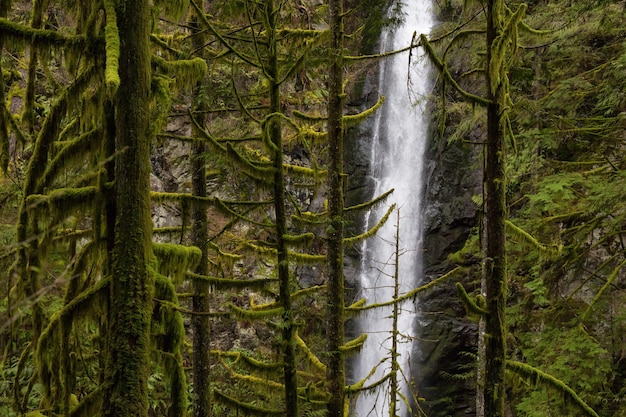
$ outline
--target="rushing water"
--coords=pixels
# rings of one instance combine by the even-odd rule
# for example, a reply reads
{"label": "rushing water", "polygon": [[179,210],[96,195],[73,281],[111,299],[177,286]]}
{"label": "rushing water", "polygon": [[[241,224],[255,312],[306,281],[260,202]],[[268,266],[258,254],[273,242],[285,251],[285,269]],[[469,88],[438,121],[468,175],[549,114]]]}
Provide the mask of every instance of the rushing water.
{"label": "rushing water", "polygon": [[[400,295],[416,287],[421,273],[421,257],[420,253],[423,156],[428,132],[428,117],[425,113],[425,99],[431,87],[427,62],[419,48],[410,52],[403,52],[381,62],[379,87],[386,100],[382,110],[376,116],[370,159],[371,163],[371,175],[376,184],[374,195],[379,195],[391,189],[395,190],[387,202],[369,213],[366,220],[367,227],[374,226],[394,202],[396,209],[384,227],[364,244],[360,276],[362,294],[369,304],[385,302],[394,299],[394,278],[396,267],[396,238],[399,246],[398,272]],[[360,332],[369,334],[366,343],[355,363],[353,379],[358,381],[368,375],[377,366],[376,372],[369,377],[366,384],[376,381],[391,371],[392,321],[392,307],[385,307],[362,314],[358,325]],[[401,6],[403,22],[383,33],[381,37],[381,52],[401,49],[409,46],[414,33],[428,33],[432,26],[431,0],[405,0]],[[400,368],[398,379],[401,395],[410,400],[413,395],[409,388],[412,371],[410,366],[413,337],[417,311],[414,302],[410,300],[401,304],[398,324],[398,360]],[[390,416],[390,382],[385,382],[374,392],[361,394],[357,399],[354,416]],[[398,397],[397,416],[409,415],[403,400]]]}

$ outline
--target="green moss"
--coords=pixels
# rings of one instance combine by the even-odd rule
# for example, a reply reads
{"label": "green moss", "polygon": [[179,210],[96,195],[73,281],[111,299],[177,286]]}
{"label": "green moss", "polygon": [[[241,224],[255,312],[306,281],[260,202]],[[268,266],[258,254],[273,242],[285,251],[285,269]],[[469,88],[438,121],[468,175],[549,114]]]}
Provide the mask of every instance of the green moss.
{"label": "green moss", "polygon": [[568,386],[561,380],[527,364],[516,361],[509,360],[505,362],[507,369],[514,372],[519,375],[528,379],[535,384],[543,384],[561,393],[571,399],[576,407],[582,411],[587,415],[593,417],[599,417],[599,415],[588,405]]}
{"label": "green moss", "polygon": [[171,276],[175,282],[180,283],[186,271],[194,269],[198,264],[202,255],[200,249],[196,247],[165,243],[153,243],[152,247],[154,254],[158,260],[160,273],[167,276]]}
{"label": "green moss", "polygon": [[197,82],[203,79],[207,73],[208,69],[206,61],[201,58],[185,59],[181,59],[173,61],[169,61],[153,54],[151,63],[165,74],[173,78],[175,83],[180,88],[191,87]]}
{"label": "green moss", "polygon": [[120,48],[120,41],[114,0],[104,0],[104,6],[106,19],[105,32],[105,48],[106,54],[105,77],[105,82],[107,93],[110,98],[114,96],[120,84],[119,66]]}
{"label": "green moss", "polygon": [[88,132],[82,134],[75,139],[63,143],[63,147],[57,153],[52,161],[48,165],[41,178],[41,183],[43,187],[49,187],[54,179],[60,174],[62,170],[67,169],[73,164],[77,164],[84,163],[85,159],[85,153],[98,147],[102,138],[102,129],[93,129]]}
{"label": "green moss", "polygon": [[45,45],[63,47],[74,46],[84,48],[87,43],[85,37],[80,35],[65,35],[60,32],[55,30],[35,29],[29,26],[24,26],[13,22],[5,18],[0,18],[0,30],[6,38],[19,43],[35,43],[41,47]]}
{"label": "green moss", "polygon": [[367,109],[360,113],[353,115],[347,115],[342,117],[342,120],[344,129],[355,126],[362,122],[373,114],[377,110],[382,106],[385,100],[385,96],[380,96],[377,102],[371,107]]}
{"label": "green moss", "polygon": [[479,295],[479,299],[478,296],[476,301],[471,298],[470,297],[461,283],[458,282],[456,283],[457,293],[463,302],[469,314],[474,315],[483,315],[488,313],[484,306],[485,302],[483,297]]}
{"label": "green moss", "polygon": [[275,415],[278,416],[283,416],[286,412],[283,410],[272,409],[256,406],[246,402],[240,401],[233,397],[227,395],[219,390],[215,390],[214,393],[216,400],[230,407],[233,407],[242,411],[251,416],[258,416],[262,417]]}
{"label": "green moss", "polygon": [[189,272],[184,275],[189,279],[206,281],[217,289],[235,289],[239,288],[262,289],[269,284],[277,282],[277,279],[273,278],[255,279],[250,280],[230,279],[214,276],[201,275]]}
{"label": "green moss", "polygon": [[375,235],[380,228],[386,223],[389,217],[395,208],[395,204],[391,205],[383,217],[379,220],[377,224],[362,234],[351,237],[345,238],[343,239],[344,245],[353,244],[362,241]]}

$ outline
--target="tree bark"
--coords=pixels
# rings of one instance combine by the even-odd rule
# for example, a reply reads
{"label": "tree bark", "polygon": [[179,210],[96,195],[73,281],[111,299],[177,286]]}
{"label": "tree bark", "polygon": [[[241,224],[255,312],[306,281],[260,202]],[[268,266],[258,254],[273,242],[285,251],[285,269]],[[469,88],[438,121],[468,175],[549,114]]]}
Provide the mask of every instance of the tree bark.
{"label": "tree bark", "polygon": [[343,115],[343,17],[343,0],[329,0],[332,61],[329,74],[328,132],[330,157],[328,177],[329,183],[329,210],[330,224],[328,236],[328,248],[327,259],[329,271],[328,285],[327,328],[327,348],[328,352],[327,379],[330,398],[327,407],[329,417],[342,417],[344,413],[345,381],[345,360],[340,348],[344,343],[344,278],[343,274],[344,200],[343,191],[344,147],[343,142],[344,136],[342,119]]}
{"label": "tree bark", "polygon": [[[505,221],[506,212],[505,197],[504,152],[504,130],[501,118],[504,99],[501,82],[496,85],[492,85],[492,77],[497,76],[501,78],[502,74],[491,74],[489,69],[486,74],[490,101],[487,110],[487,139],[484,171],[485,235],[483,263],[487,314],[485,320],[485,358],[484,415],[491,417],[504,417],[506,341],[505,312],[507,287],[506,276]],[[501,17],[502,0],[489,0],[487,4],[487,69],[492,59],[494,42],[498,33],[498,21]]]}
{"label": "tree bark", "polygon": [[[297,372],[295,357],[294,318],[291,297],[291,281],[289,271],[288,246],[285,237],[288,232],[285,198],[285,177],[283,167],[283,148],[280,118],[272,117],[269,128],[269,139],[273,145],[272,158],[274,170],[273,187],[273,192],[276,228],[277,261],[280,303],[283,310],[282,337],[283,363],[286,413],[286,417],[298,417]],[[277,10],[273,0],[266,0],[265,11],[268,24],[268,71],[270,100],[270,113],[277,114],[281,112],[278,56],[278,48],[276,36],[277,22],[276,23]]]}
{"label": "tree bark", "polygon": [[150,212],[149,178],[150,172],[150,140],[148,136],[150,81],[149,17],[150,3],[146,0],[117,0],[116,10],[120,42],[119,66],[120,84],[115,102],[116,106],[115,176],[116,216],[113,262],[110,292],[110,307],[108,349],[105,378],[103,413],[104,417],[146,417],[148,413],[148,400],[147,381],[149,374],[150,323],[154,277],[148,267],[152,259],[151,246],[152,226]]}
{"label": "tree bark", "polygon": [[[193,417],[207,417],[211,415],[210,381],[210,319],[208,315],[198,314],[192,316],[191,322],[193,334]],[[195,272],[201,275],[208,275],[209,271],[208,252],[208,217],[206,204],[195,201],[192,212],[192,244],[201,250],[202,256]],[[207,150],[206,143],[197,141],[192,146],[191,168],[192,172],[192,192],[194,196],[207,197],[205,155]],[[194,280],[193,285],[194,294],[192,300],[192,308],[194,312],[209,312],[209,283],[201,280]],[[204,39],[200,28],[199,19],[196,14],[190,23],[193,30],[193,45],[195,50],[202,50]],[[202,115],[201,124],[204,119],[202,101],[199,96],[201,86],[199,82],[194,92],[193,107],[195,112]],[[193,137],[200,137],[197,127],[193,123]],[[203,9],[203,2],[198,2]]]}

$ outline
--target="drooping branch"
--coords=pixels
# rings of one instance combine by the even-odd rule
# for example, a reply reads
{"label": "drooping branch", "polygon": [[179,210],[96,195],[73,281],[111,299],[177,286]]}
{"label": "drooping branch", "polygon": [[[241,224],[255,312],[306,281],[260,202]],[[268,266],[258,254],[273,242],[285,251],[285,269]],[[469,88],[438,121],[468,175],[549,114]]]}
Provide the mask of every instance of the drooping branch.
{"label": "drooping branch", "polygon": [[559,379],[527,364],[511,360],[506,360],[506,368],[520,376],[528,378],[536,384],[541,384],[553,389],[554,389],[573,400],[574,404],[582,411],[586,414],[592,417],[600,417],[597,413],[572,390],[569,386]]}

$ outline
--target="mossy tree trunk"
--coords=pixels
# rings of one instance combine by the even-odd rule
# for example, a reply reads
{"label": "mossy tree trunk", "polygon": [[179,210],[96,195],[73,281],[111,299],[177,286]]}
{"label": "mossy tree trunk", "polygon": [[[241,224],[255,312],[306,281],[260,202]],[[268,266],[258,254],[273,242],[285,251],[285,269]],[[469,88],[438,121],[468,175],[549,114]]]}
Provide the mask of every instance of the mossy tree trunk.
{"label": "mossy tree trunk", "polygon": [[343,246],[344,229],[343,156],[344,149],[343,142],[343,76],[343,0],[329,0],[331,43],[331,62],[328,87],[329,94],[328,111],[329,168],[328,173],[329,188],[328,193],[330,226],[328,236],[328,252],[327,256],[329,272],[328,285],[327,328],[327,341],[328,357],[327,374],[328,388],[330,396],[327,408],[329,417],[343,417],[345,390],[345,360],[340,348],[344,343],[344,287],[343,264],[344,253]]}
{"label": "mossy tree trunk", "polygon": [[501,0],[489,0],[487,4],[487,61],[486,82],[488,90],[487,121],[487,138],[484,167],[484,203],[485,207],[483,268],[487,309],[485,320],[485,336],[484,415],[491,417],[504,417],[506,341],[505,312],[507,287],[506,276],[505,225],[506,212],[505,197],[504,148],[504,130],[501,118],[504,111],[503,83],[494,81],[494,77],[500,78],[506,75],[492,73],[491,61],[498,58],[494,55],[494,46],[501,24],[498,20],[502,17],[503,5]]}
{"label": "mossy tree trunk", "polygon": [[[2,105],[0,116],[0,170],[6,173],[7,172],[10,159],[10,152],[7,113],[6,107],[6,95],[3,87],[0,91],[0,102]],[[10,0],[0,0],[0,18],[6,18],[10,7]],[[2,65],[0,62],[0,85],[5,86],[4,76],[2,72]],[[0,53],[2,53],[4,46],[4,39],[0,39]],[[12,286],[9,282],[9,288]],[[8,310],[10,313],[10,308]]]}
{"label": "mossy tree trunk", "polygon": [[279,286],[279,294],[281,306],[283,310],[282,337],[286,416],[293,417],[298,417],[297,372],[295,357],[294,318],[291,297],[291,283],[289,267],[288,247],[286,237],[288,232],[287,225],[285,182],[285,176],[283,166],[283,145],[280,119],[277,115],[281,113],[280,90],[280,80],[277,33],[277,17],[278,11],[273,0],[268,0],[265,5],[265,16],[268,26],[268,63],[267,67],[270,101],[270,113],[275,116],[270,116],[269,127],[269,140],[272,145],[272,159],[274,171],[273,186],[273,194],[276,226],[277,263]]}
{"label": "mossy tree trunk", "polygon": [[[274,209],[276,217],[276,242],[280,301],[283,311],[282,335],[283,353],[283,370],[285,381],[285,415],[289,417],[298,417],[298,383],[296,363],[293,308],[291,302],[291,280],[289,274],[289,260],[286,237],[287,233],[287,214],[285,200],[285,174],[283,170],[283,146],[280,117],[271,117],[269,133],[273,149],[274,178],[273,183]],[[266,15],[269,23],[268,34],[268,70],[270,89],[270,113],[278,115],[281,111],[280,104],[280,90],[278,60],[278,45],[276,37],[276,17],[278,13],[273,0],[268,0],[266,4]]]}
{"label": "mossy tree trunk", "polygon": [[[28,50],[29,60],[27,74],[27,79],[25,95],[25,105],[22,118],[23,124],[25,124],[27,132],[31,134],[34,132],[35,92],[35,86],[38,74],[38,52],[37,47],[33,44]],[[46,5],[44,0],[34,0],[32,6],[32,10],[31,27],[35,29],[41,29],[43,22],[43,10]]]}
{"label": "mossy tree trunk", "polygon": [[[193,335],[193,417],[207,417],[211,415],[210,385],[210,317],[205,314],[209,309],[209,282],[197,278],[193,283],[192,309],[197,314],[192,316],[191,322]],[[209,275],[208,251],[208,217],[206,204],[196,201],[192,210],[192,244],[200,249],[203,254],[195,272],[200,275]],[[207,198],[206,179],[206,167],[205,160],[207,149],[206,143],[197,140],[192,146],[191,166],[192,174],[192,192],[194,196]],[[193,44],[195,50],[202,51],[205,41],[198,16],[194,15],[190,23],[194,35]],[[199,82],[194,90],[193,105],[194,112],[202,118],[198,119],[203,121],[205,117],[205,102],[200,96],[202,92],[202,86]],[[193,137],[200,138],[201,134],[193,124]],[[199,2],[199,6],[203,9],[203,2]]]}
{"label": "mossy tree trunk", "polygon": [[115,236],[110,296],[109,331],[107,343],[108,354],[106,363],[103,416],[108,417],[146,417],[148,413],[147,381],[149,373],[150,323],[154,278],[149,266],[152,258],[151,247],[151,227],[149,187],[150,163],[150,140],[148,136],[150,83],[150,54],[149,43],[150,3],[146,0],[117,0],[116,11],[120,39],[119,58],[120,86],[115,100],[116,134],[115,182],[116,212]]}

